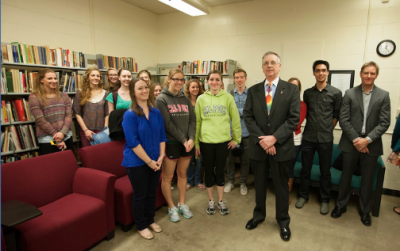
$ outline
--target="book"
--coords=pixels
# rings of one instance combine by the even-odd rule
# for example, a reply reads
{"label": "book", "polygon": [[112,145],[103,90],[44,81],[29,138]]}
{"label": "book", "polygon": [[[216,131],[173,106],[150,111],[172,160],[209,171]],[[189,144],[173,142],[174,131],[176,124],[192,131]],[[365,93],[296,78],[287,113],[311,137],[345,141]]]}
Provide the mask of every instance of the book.
{"label": "book", "polygon": [[2,105],[2,123],[6,123],[10,122],[9,119],[8,112],[5,101],[3,100],[1,101]]}

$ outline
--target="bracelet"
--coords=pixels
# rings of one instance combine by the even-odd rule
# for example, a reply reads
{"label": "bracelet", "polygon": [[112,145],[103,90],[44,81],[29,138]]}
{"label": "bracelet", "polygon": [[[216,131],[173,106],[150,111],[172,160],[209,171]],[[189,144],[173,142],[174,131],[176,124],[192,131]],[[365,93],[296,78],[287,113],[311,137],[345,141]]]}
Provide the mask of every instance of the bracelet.
{"label": "bracelet", "polygon": [[152,159],[147,163],[145,164],[149,165],[153,160]]}
{"label": "bracelet", "polygon": [[84,131],[84,132],[90,129],[86,129],[82,131]]}

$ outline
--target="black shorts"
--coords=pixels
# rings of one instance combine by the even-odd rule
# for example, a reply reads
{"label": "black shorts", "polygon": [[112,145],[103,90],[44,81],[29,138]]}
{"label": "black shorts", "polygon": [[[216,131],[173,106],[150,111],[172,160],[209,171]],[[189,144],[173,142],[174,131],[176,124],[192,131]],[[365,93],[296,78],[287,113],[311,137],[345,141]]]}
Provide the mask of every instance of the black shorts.
{"label": "black shorts", "polygon": [[186,152],[186,150],[184,146],[181,142],[175,142],[175,141],[171,143],[166,142],[166,156],[167,158],[172,160],[176,160],[182,157],[183,158],[191,158],[194,153],[194,146],[190,152]]}

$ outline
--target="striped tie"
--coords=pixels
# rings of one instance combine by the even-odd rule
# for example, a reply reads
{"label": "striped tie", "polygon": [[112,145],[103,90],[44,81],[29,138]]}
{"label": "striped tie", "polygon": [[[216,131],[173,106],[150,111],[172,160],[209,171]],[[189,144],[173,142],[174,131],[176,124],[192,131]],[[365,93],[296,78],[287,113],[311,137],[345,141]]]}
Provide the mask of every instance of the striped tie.
{"label": "striped tie", "polygon": [[271,83],[268,83],[268,86],[266,92],[266,102],[268,113],[269,115],[272,105],[272,88]]}

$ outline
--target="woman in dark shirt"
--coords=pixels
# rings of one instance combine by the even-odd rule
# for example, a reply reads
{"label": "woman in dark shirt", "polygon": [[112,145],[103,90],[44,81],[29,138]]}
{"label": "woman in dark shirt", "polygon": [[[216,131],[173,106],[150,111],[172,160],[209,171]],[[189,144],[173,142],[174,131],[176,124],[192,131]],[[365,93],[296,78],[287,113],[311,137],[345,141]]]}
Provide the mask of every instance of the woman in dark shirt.
{"label": "woman in dark shirt", "polygon": [[160,176],[160,168],[165,155],[165,142],[167,141],[163,119],[159,110],[153,107],[149,99],[149,89],[148,85],[144,80],[136,78],[130,81],[129,88],[132,101],[131,107],[124,115],[122,126],[124,130],[126,141],[122,166],[125,166],[134,192],[133,197],[133,214],[138,232],[144,239],[152,239],[153,235],[146,226],[149,226],[154,232],[158,233],[162,231],[161,227],[154,222],[156,194]]}
{"label": "woman in dark shirt", "polygon": [[108,127],[108,106],[105,99],[109,93],[103,88],[102,76],[98,68],[88,68],[84,76],[82,90],[77,92],[73,104],[73,109],[80,127],[80,136],[83,147],[90,146],[90,141],[93,140],[92,135],[102,131],[104,127]]}

